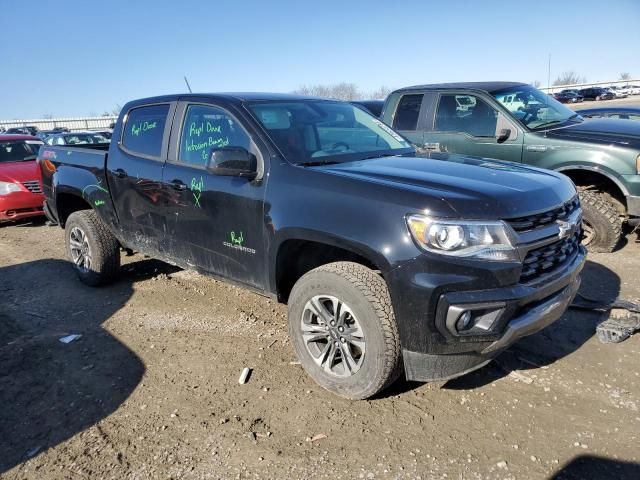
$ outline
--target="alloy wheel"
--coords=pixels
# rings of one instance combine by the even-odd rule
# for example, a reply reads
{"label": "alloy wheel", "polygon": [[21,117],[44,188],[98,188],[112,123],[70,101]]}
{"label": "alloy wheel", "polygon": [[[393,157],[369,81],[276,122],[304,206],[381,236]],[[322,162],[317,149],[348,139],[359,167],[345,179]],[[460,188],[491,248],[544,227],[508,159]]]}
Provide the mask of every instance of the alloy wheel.
{"label": "alloy wheel", "polygon": [[327,374],[338,377],[348,377],[354,375],[362,366],[365,355],[365,340],[363,331],[358,320],[349,306],[334,296],[328,295],[316,295],[305,304],[301,320],[301,327],[304,345],[316,364],[324,370]]}
{"label": "alloy wheel", "polygon": [[72,260],[77,268],[84,273],[86,273],[90,270],[91,264],[91,250],[89,245],[87,236],[81,228],[74,226],[71,231],[69,238],[70,252]]}

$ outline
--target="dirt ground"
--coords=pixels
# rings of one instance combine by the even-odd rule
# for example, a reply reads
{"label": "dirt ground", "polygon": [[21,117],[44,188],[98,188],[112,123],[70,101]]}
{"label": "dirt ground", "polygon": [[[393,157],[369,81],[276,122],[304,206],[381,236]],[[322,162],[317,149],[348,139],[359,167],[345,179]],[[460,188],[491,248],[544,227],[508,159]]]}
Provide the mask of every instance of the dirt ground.
{"label": "dirt ground", "polygon": [[[523,340],[484,369],[447,383],[423,384],[400,381],[376,400],[357,402],[343,400],[317,387],[296,362],[286,334],[286,307],[252,293],[138,255],[125,258],[120,280],[110,287],[94,289],[81,285],[65,259],[62,230],[35,222],[0,227],[0,477],[8,479],[109,478],[117,479],[300,478],[465,478],[535,479],[640,478],[640,382],[639,373],[640,333],[620,344],[601,344],[593,334],[601,315],[574,310],[543,332]],[[590,255],[581,292],[594,298],[640,300],[640,246],[630,234],[626,247],[612,255]],[[237,380],[244,366],[254,369],[247,384],[239,385]],[[58,339],[71,333],[82,337],[66,345]]]}

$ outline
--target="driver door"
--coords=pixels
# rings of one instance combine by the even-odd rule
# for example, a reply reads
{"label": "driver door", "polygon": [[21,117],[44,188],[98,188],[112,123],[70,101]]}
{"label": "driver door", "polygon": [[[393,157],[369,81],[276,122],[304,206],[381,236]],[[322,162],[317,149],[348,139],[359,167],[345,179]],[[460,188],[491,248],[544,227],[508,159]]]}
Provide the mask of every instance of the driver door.
{"label": "driver door", "polygon": [[[438,145],[438,150],[452,154],[460,154],[518,162],[522,161],[523,136],[513,124],[501,113],[484,100],[475,95],[450,93],[441,93],[439,97],[435,115],[433,130],[425,132],[424,143],[431,145]],[[503,129],[510,129],[510,135],[506,140],[499,142],[497,137]]]}
{"label": "driver door", "polygon": [[264,158],[247,130],[232,111],[218,104],[181,102],[176,113],[177,121],[173,130],[171,145],[163,174],[163,184],[170,199],[165,219],[166,231],[171,254],[179,264],[186,265],[257,288],[265,288],[266,281],[264,236],[265,232],[264,209],[265,181],[236,176],[215,174],[208,166],[212,151],[229,147],[237,147],[245,149],[258,157],[260,162]]}

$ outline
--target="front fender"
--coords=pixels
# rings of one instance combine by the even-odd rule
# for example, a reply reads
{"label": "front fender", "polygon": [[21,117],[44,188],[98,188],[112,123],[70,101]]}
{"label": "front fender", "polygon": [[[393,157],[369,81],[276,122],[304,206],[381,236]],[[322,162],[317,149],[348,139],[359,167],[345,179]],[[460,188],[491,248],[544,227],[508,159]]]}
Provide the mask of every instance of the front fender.
{"label": "front fender", "polygon": [[383,252],[379,252],[373,249],[369,246],[357,240],[348,238],[324,231],[307,228],[294,227],[282,228],[277,232],[268,250],[271,291],[276,291],[276,283],[278,254],[283,244],[289,240],[299,240],[320,243],[345,250],[364,258],[376,267],[383,275],[392,269],[391,259],[386,257]]}

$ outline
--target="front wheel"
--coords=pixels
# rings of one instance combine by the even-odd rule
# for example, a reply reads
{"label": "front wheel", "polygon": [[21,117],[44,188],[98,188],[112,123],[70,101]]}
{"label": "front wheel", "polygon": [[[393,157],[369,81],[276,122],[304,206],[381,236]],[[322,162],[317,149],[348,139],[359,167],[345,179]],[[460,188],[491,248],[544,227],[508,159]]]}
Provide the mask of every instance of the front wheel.
{"label": "front wheel", "polygon": [[68,256],[73,263],[79,279],[84,283],[90,286],[98,286],[111,282],[117,273],[120,265],[120,255],[119,242],[93,210],[83,210],[72,213],[68,218],[65,225],[65,240]]}
{"label": "front wheel", "polygon": [[583,225],[584,235],[582,243],[589,251],[599,253],[608,253],[613,251],[618,244],[622,236],[622,223],[617,209],[611,198],[600,192],[589,190],[581,190],[579,193],[581,204],[583,211]]}
{"label": "front wheel", "polygon": [[309,375],[323,388],[349,399],[366,399],[381,391],[393,382],[401,372],[401,352],[398,332],[387,286],[383,278],[371,270],[359,264],[348,262],[337,262],[321,266],[303,275],[294,286],[289,299],[289,333],[298,358]]}

